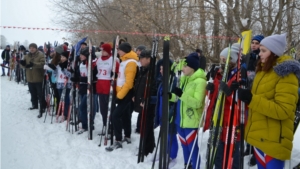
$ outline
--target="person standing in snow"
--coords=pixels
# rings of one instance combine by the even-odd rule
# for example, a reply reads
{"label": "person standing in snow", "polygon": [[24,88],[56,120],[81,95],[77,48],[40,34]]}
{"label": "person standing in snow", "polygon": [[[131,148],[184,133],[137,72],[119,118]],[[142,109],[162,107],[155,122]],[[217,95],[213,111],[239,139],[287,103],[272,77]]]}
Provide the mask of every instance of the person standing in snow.
{"label": "person standing in snow", "polygon": [[38,101],[40,104],[40,108],[38,118],[42,117],[42,113],[44,113],[45,106],[44,93],[42,90],[42,84],[44,76],[44,71],[43,67],[45,63],[45,59],[44,54],[37,50],[37,46],[34,42],[29,45],[29,50],[30,50],[29,54],[28,54],[24,56],[24,60],[21,60],[20,63],[22,66],[26,68],[26,78],[31,96],[32,107],[28,109],[31,109],[29,110],[38,109]]}
{"label": "person standing in snow", "polygon": [[100,112],[102,116],[103,127],[103,131],[106,131],[107,118],[109,103],[109,98],[111,82],[112,77],[111,77],[113,69],[113,62],[116,62],[116,68],[115,72],[118,72],[119,64],[112,56],[112,48],[110,44],[106,43],[103,43],[101,47],[102,51],[101,49],[102,56],[99,57],[96,62],[97,70],[96,68],[97,74],[97,81],[96,86],[97,94],[99,98],[100,108]]}
{"label": "person standing in snow", "polygon": [[[247,80],[248,88],[251,89],[251,88],[255,74],[255,72],[258,60],[259,60],[259,55],[260,51],[259,46],[260,48],[260,42],[263,40],[264,36],[262,35],[257,35],[253,37],[251,41],[251,51],[250,55],[243,56],[241,62],[242,62],[241,71],[242,73],[243,71],[247,72]],[[253,154],[254,151],[253,146],[250,152],[250,147],[252,147],[248,144],[247,144],[245,152],[244,151],[244,156],[248,155],[251,153],[252,155],[249,162],[249,165],[252,166],[256,165],[256,162],[255,157]]]}
{"label": "person standing in snow", "polygon": [[[178,96],[178,100],[176,110],[176,116],[175,123],[177,127],[177,132],[182,146],[184,159],[185,167],[188,166],[189,169],[196,169],[196,166],[200,167],[200,159],[197,165],[197,160],[199,149],[197,144],[195,144],[193,152],[192,149],[194,142],[199,142],[196,138],[197,133],[199,125],[201,115],[205,105],[205,99],[206,77],[204,70],[200,69],[199,55],[195,52],[188,55],[184,61],[184,65],[182,71],[184,75],[180,79],[180,87],[176,87],[170,96],[173,103]],[[192,152],[191,163],[187,164],[189,157]]]}
{"label": "person standing in snow", "polygon": [[[75,69],[75,76],[71,78],[72,82],[77,83],[78,81],[80,85],[79,87],[80,103],[79,107],[80,111],[79,121],[81,121],[82,125],[82,129],[76,134],[81,134],[86,131],[88,130],[88,120],[87,115],[88,117],[87,106],[87,90],[88,84],[87,86],[88,78],[88,58],[90,57],[89,48],[90,47],[85,47],[87,48],[82,49],[80,53],[80,60],[81,62],[79,66],[79,71]],[[94,120],[98,107],[96,91],[97,71],[96,63],[93,61],[91,67],[92,65],[93,72],[92,70],[91,74],[93,77],[93,81],[91,85],[92,85],[93,91],[92,95],[94,103],[93,104],[93,116],[92,114],[93,120]],[[94,60],[95,56],[95,55],[92,54],[92,60]],[[94,126],[92,126],[92,129],[94,129]]]}
{"label": "person standing in snow", "polygon": [[[223,162],[226,137],[227,130],[229,125],[229,115],[232,109],[231,100],[235,90],[239,87],[239,83],[236,81],[237,65],[238,56],[240,48],[240,44],[234,43],[231,47],[230,60],[228,70],[229,68],[227,83],[221,81],[225,67],[226,60],[228,56],[229,47],[222,50],[220,54],[220,59],[221,67],[219,71],[215,75],[213,83],[208,83],[206,89],[211,93],[209,97],[211,101],[208,107],[207,112],[205,125],[204,127],[204,131],[209,128],[212,116],[215,106],[216,100],[218,96],[218,88],[223,91],[226,96],[224,106],[223,124],[221,132],[220,139],[215,158],[215,169],[223,169]],[[240,133],[236,137],[236,141],[234,150],[233,155],[234,157],[232,169],[239,169],[238,160],[239,162],[239,153],[240,137]]]}
{"label": "person standing in snow", "polygon": [[[9,61],[11,56],[11,54],[10,45],[7,45],[5,49],[4,51],[3,49],[1,56],[3,61],[2,65],[5,66],[6,66],[7,64],[9,68]],[[5,76],[5,74],[4,67],[2,67],[2,75],[0,76]],[[9,76],[10,69],[8,68],[8,70],[7,76]]]}
{"label": "person standing in snow", "polygon": [[121,43],[118,48],[118,53],[122,62],[121,63],[119,69],[117,81],[116,92],[117,93],[116,98],[117,106],[111,116],[114,132],[115,138],[116,140],[112,146],[106,148],[106,151],[112,151],[115,149],[122,148],[122,128],[124,128],[125,135],[124,139],[130,142],[131,132],[131,108],[133,93],[134,80],[136,75],[137,69],[137,65],[138,57],[136,53],[132,51],[132,48],[130,44],[126,42]]}
{"label": "person standing in snow", "polygon": [[[138,71],[135,81],[134,88],[134,96],[132,100],[133,100],[134,104],[134,111],[139,113],[138,117],[137,126],[137,131],[139,132],[143,132],[143,139],[146,140],[145,145],[141,148],[145,149],[143,151],[145,156],[146,156],[154,150],[155,144],[154,133],[154,129],[153,124],[154,126],[155,106],[156,102],[151,99],[149,99],[147,110],[144,110],[145,100],[147,98],[144,98],[147,79],[148,74],[151,68],[150,65],[151,59],[151,50],[144,50],[139,54],[139,59],[141,66]],[[155,83],[155,79],[152,80],[152,81],[149,98],[155,97],[157,93],[157,89]],[[144,119],[147,119],[147,121],[140,119],[143,115],[143,110],[148,112],[147,113]],[[143,124],[146,128],[142,131],[140,131],[140,126],[142,126]]]}
{"label": "person standing in snow", "polygon": [[238,96],[240,100],[248,104],[249,110],[248,121],[245,130],[245,141],[254,146],[254,152],[257,162],[258,169],[284,169],[284,161],[290,159],[293,145],[293,129],[295,113],[298,97],[298,92],[300,73],[300,62],[294,61],[292,57],[283,54],[286,47],[286,34],[282,34],[280,35],[273,35],[263,39],[260,44],[260,58],[256,70],[256,75],[254,79],[252,89],[238,89]]}

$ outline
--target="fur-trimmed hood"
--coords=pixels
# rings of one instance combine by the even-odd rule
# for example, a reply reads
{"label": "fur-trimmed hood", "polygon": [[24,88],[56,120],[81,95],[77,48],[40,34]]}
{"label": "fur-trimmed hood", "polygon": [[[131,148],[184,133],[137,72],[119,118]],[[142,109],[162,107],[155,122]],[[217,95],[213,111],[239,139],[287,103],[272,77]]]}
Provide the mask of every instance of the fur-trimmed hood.
{"label": "fur-trimmed hood", "polygon": [[294,73],[298,79],[299,83],[300,81],[300,63],[292,58],[291,56],[285,55],[280,57],[279,57],[276,64],[273,68],[276,74],[283,77],[289,75],[290,73]]}

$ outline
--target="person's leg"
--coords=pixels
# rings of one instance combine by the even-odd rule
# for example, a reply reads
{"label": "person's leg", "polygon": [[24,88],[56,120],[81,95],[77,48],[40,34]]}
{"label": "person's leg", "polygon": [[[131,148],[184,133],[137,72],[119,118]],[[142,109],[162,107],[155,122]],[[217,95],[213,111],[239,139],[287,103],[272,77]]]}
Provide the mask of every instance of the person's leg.
{"label": "person's leg", "polygon": [[35,83],[28,83],[29,91],[31,95],[32,109],[38,109],[38,95],[35,85]]}
{"label": "person's leg", "polygon": [[177,158],[178,148],[177,134],[175,133],[171,134],[169,134],[168,137],[168,144],[170,147],[170,158],[175,159]]}
{"label": "person's leg", "polygon": [[129,100],[124,107],[124,113],[125,113],[123,117],[122,116],[123,124],[123,125],[125,137],[130,138],[131,138],[131,116],[132,114],[130,110],[131,110],[131,104]]}
{"label": "person's leg", "polygon": [[100,110],[100,112],[102,116],[102,121],[104,126],[106,126],[107,122],[108,106],[109,95],[103,94],[99,94]]}
{"label": "person's leg", "polygon": [[265,154],[260,150],[256,148],[254,148],[254,153],[257,163],[257,168],[260,169],[266,169],[265,156]]}
{"label": "person's leg", "polygon": [[185,166],[187,164],[189,156],[189,150],[187,142],[185,138],[186,137],[184,129],[179,127],[180,126],[176,126],[177,128],[178,136],[179,140],[181,143],[183,153]]}
{"label": "person's leg", "polygon": [[122,136],[123,120],[123,116],[129,112],[125,111],[126,109],[126,105],[127,107],[128,101],[127,103],[123,100],[121,100],[119,104],[117,106],[112,114],[112,120],[113,128],[116,139],[116,141],[122,141]]}
{"label": "person's leg", "polygon": [[64,114],[65,120],[67,118],[68,114],[69,107],[70,103],[70,96],[69,98],[70,93],[70,89],[67,88],[65,94],[65,101],[64,110]]}
{"label": "person's leg", "polygon": [[141,120],[141,116],[142,112],[138,112],[138,115],[136,125],[136,131],[134,132],[139,133],[140,133]]}
{"label": "person's leg", "polygon": [[[198,168],[197,169],[199,169],[200,168],[201,156],[199,160],[198,159],[198,164],[197,164],[197,160],[199,151],[198,143],[197,145],[198,139],[196,139],[197,133],[197,129],[183,129],[185,130],[186,140],[187,145],[188,143],[189,152],[189,156],[191,155],[192,168],[195,169],[196,169],[196,166],[198,166]],[[195,141],[195,146],[194,144]],[[193,147],[194,145],[194,149]]]}
{"label": "person's leg", "polygon": [[87,95],[83,95],[81,98],[80,107],[80,117],[82,125],[82,128],[86,130],[88,129],[87,122]]}
{"label": "person's leg", "polygon": [[[5,76],[5,71],[4,67],[3,67],[2,68],[2,76]],[[3,66],[4,66],[6,65],[6,61],[3,61]]]}
{"label": "person's leg", "polygon": [[224,148],[224,141],[223,143],[220,139],[219,144],[217,148],[217,151],[215,157],[214,166],[215,164],[215,169],[221,169],[224,167],[222,166],[223,164]]}
{"label": "person's leg", "polygon": [[234,155],[234,158],[232,164],[232,169],[239,169],[239,166],[240,158],[244,158],[242,157],[240,157],[240,153],[239,148],[241,143],[240,141],[236,141],[234,147],[234,153],[233,151]]}

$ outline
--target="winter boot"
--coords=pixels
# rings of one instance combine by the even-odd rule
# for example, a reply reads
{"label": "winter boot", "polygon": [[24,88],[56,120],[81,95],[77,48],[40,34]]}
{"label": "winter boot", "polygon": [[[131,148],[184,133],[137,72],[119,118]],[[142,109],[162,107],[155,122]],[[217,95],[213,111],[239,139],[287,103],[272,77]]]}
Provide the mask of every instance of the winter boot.
{"label": "winter boot", "polygon": [[254,155],[252,155],[249,161],[248,165],[251,167],[256,165],[257,164],[256,159]]}
{"label": "winter boot", "polygon": [[122,143],[124,142],[128,142],[126,143],[129,144],[131,143],[131,139],[127,137],[124,137],[122,141]]}
{"label": "winter boot", "polygon": [[122,142],[120,141],[115,141],[113,145],[110,146],[105,148],[106,151],[110,152],[116,149],[122,148]]}
{"label": "winter boot", "polygon": [[1,76],[5,76],[4,72]]}
{"label": "winter boot", "polygon": [[28,109],[30,110],[38,109],[38,106],[32,105],[33,106]]}
{"label": "winter boot", "polygon": [[83,127],[77,134],[79,135],[87,131],[87,129],[83,129]]}
{"label": "winter boot", "polygon": [[293,168],[294,169],[300,169],[300,162],[298,165]]}

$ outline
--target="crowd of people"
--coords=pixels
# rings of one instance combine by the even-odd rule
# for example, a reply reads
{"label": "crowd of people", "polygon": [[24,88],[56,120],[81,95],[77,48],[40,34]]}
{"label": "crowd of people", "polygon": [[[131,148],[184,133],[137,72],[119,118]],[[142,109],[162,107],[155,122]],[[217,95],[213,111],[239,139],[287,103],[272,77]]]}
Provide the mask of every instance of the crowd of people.
{"label": "crowd of people", "polygon": [[[206,73],[206,59],[203,55],[202,50],[197,49],[178,62],[170,60],[170,76],[174,77],[168,90],[163,88],[162,81],[164,77],[163,68],[163,60],[156,60],[155,77],[151,84],[149,104],[147,112],[146,122],[141,119],[145,103],[145,90],[152,57],[150,47],[140,45],[134,50],[131,44],[125,39],[121,39],[118,48],[116,57],[112,55],[113,48],[112,43],[101,43],[97,49],[82,42],[79,55],[74,54],[74,50],[68,50],[68,42],[55,47],[51,45],[50,51],[45,51],[45,47],[39,47],[34,43],[30,44],[28,53],[23,45],[19,47],[19,63],[26,72],[26,80],[28,84],[32,105],[29,110],[39,109],[38,118],[42,117],[47,107],[43,89],[45,74],[49,75],[51,85],[57,105],[64,99],[64,109],[60,110],[56,105],[56,114],[62,113],[63,120],[69,119],[70,92],[74,84],[78,84],[80,101],[77,117],[81,125],[78,134],[85,133],[88,129],[87,91],[88,85],[88,66],[92,67],[92,84],[93,110],[91,118],[95,118],[96,111],[101,113],[103,126],[102,133],[108,126],[110,119],[113,126],[114,145],[106,147],[106,151],[110,152],[123,147],[123,143],[131,143],[131,134],[132,112],[139,112],[135,133],[140,133],[142,129],[140,124],[145,123],[144,134],[146,141],[144,155],[152,154],[155,147],[154,129],[162,124],[162,113],[168,113],[170,118],[169,125],[168,145],[170,149],[169,157],[171,162],[177,158],[179,142],[182,147],[185,168],[192,169],[200,168],[201,161],[198,157],[199,150],[197,137],[199,130],[202,113],[206,113],[203,131],[210,128],[216,100],[220,91],[224,92],[225,96],[223,124],[214,164],[215,169],[223,169],[225,143],[227,138],[226,132],[229,124],[229,115],[232,110],[232,96],[236,91],[238,99],[246,104],[246,121],[244,138],[237,132],[234,151],[232,169],[239,169],[240,154],[239,145],[248,142],[244,155],[251,155],[249,166],[257,165],[257,169],[283,169],[285,160],[290,160],[293,145],[294,121],[299,94],[300,63],[284,53],[286,46],[286,34],[265,37],[261,35],[254,36],[251,41],[251,54],[244,56],[240,56],[241,47],[239,43],[235,43],[221,51],[219,55],[220,61],[220,66],[214,66]],[[116,93],[116,107],[108,120],[110,87],[112,79],[116,79],[115,89]],[[2,53],[2,76],[5,76],[4,67],[10,63],[11,51],[9,45]],[[247,72],[248,88],[240,88],[242,81],[235,75],[244,68]],[[163,92],[168,92],[169,100],[169,112],[163,112]],[[226,60],[229,55],[228,74],[223,73],[226,68]],[[88,57],[92,57],[92,65],[88,65]],[[210,104],[206,105],[205,96],[210,100]],[[223,76],[227,76],[227,82],[221,80]],[[241,67],[237,64],[241,61]],[[47,57],[44,52],[49,53]]]}

